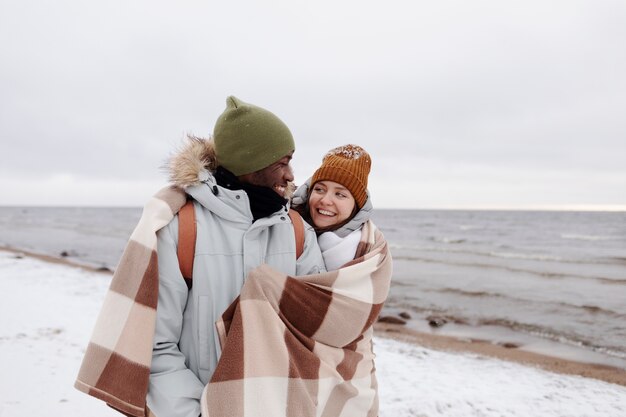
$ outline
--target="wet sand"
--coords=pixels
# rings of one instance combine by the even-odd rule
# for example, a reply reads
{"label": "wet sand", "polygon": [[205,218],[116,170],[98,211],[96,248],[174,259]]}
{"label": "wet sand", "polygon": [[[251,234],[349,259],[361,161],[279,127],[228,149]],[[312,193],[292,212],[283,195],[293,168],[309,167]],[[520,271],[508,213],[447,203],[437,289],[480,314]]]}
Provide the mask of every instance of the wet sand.
{"label": "wet sand", "polygon": [[111,275],[114,273],[107,268],[89,266],[89,265],[82,264],[71,259],[67,258],[37,253],[33,252],[0,245],[0,250],[12,253],[16,256],[26,256],[41,260],[50,263],[66,265],[82,269],[87,271],[94,272],[103,273]]}
{"label": "wet sand", "polygon": [[522,350],[518,348],[508,348],[485,340],[477,339],[461,338],[423,333],[400,324],[378,323],[375,326],[375,334],[380,337],[386,337],[423,346],[431,349],[451,352],[470,353],[487,356],[504,360],[541,368],[545,370],[562,374],[577,375],[626,386],[626,370],[609,366],[597,364],[583,363]]}

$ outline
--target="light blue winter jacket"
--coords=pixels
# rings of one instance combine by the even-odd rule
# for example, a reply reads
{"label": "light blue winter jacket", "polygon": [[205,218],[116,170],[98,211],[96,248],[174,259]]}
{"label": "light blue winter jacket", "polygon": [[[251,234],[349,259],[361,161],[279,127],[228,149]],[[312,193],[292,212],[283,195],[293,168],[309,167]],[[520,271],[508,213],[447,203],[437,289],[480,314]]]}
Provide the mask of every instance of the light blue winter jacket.
{"label": "light blue winter jacket", "polygon": [[188,290],[179,268],[177,254],[178,216],[158,233],[159,293],[151,370],[147,403],[152,412],[158,417],[197,417],[201,414],[199,402],[204,385],[209,381],[221,353],[214,324],[224,311],[238,295],[248,272],[255,267],[265,263],[291,276],[317,273],[326,269],[312,228],[306,224],[304,252],[296,262],[294,230],[287,212],[282,209],[268,217],[260,219],[253,223],[247,194],[242,190],[229,190],[217,185],[212,174],[204,170],[197,174],[202,182],[188,187],[186,191],[194,200],[197,224],[197,236],[192,289]]}

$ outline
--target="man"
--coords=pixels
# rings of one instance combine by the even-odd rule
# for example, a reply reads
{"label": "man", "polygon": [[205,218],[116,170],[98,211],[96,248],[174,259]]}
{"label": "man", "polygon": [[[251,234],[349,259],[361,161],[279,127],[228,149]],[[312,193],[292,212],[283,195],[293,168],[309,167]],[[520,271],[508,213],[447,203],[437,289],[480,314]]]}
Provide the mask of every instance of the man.
{"label": "man", "polygon": [[209,382],[221,352],[213,324],[237,296],[249,271],[264,263],[290,276],[310,274],[324,271],[324,264],[313,230],[306,225],[303,254],[296,260],[293,226],[287,212],[286,190],[293,177],[290,162],[295,149],[293,138],[287,126],[271,112],[231,96],[227,100],[227,108],[215,124],[213,142],[195,139],[178,155],[173,158],[170,168],[172,181],[182,187],[193,200],[197,226],[197,237],[191,290],[181,275],[177,256],[178,216],[158,232],[158,250],[159,289],[155,331],[147,401],[148,408],[158,417],[196,417],[200,415],[200,399],[203,388]]}

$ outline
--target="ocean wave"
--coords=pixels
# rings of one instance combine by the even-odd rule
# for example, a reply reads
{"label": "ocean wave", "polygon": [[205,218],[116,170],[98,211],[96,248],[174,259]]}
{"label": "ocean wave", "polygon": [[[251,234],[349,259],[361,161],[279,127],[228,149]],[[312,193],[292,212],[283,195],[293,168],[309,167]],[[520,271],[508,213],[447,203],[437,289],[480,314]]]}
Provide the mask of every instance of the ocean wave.
{"label": "ocean wave", "polygon": [[560,332],[553,329],[533,324],[523,323],[506,319],[479,319],[479,325],[489,325],[509,328],[515,331],[528,334],[533,336],[567,345],[579,347],[610,356],[622,359],[626,359],[626,347],[622,346],[605,346],[597,344],[579,335],[570,333]]}
{"label": "ocean wave", "polygon": [[[474,291],[447,287],[446,288],[433,290],[426,290],[441,293],[454,294],[467,297],[478,298],[499,298],[521,303],[527,303],[536,301],[518,297],[513,297],[507,294],[485,291]],[[594,316],[601,315],[609,316],[612,319],[618,319],[622,321],[626,321],[626,315],[616,311],[593,305],[579,305],[563,302],[557,302],[556,305],[572,310],[583,310],[594,315]]]}
{"label": "ocean wave", "polygon": [[621,257],[615,256],[613,257],[604,257],[612,263],[616,263],[615,262],[622,264],[626,264],[626,257]]}
{"label": "ocean wave", "polygon": [[556,256],[540,254],[530,254],[511,252],[488,252],[488,255],[501,258],[517,259],[532,260],[544,261],[563,262],[568,262],[562,258]]}
{"label": "ocean wave", "polygon": [[[480,297],[501,298],[514,298],[509,296],[497,293],[490,292],[486,291],[471,291],[454,288],[447,287],[442,289],[430,290],[430,291],[442,293],[448,293],[466,296],[469,297]],[[522,301],[524,300],[516,299]]]}
{"label": "ocean wave", "polygon": [[[414,252],[431,252],[449,254],[455,254],[480,256],[503,259],[514,259],[544,262],[552,262],[569,264],[613,265],[626,263],[626,257],[605,257],[593,259],[568,259],[552,255],[540,254],[531,254],[518,252],[502,251],[473,250],[465,248],[460,248],[452,246],[440,247],[424,245],[390,243],[389,245],[391,249],[400,250],[408,250]],[[466,240],[463,242],[477,243]],[[501,245],[502,248],[506,248],[506,245]],[[434,241],[435,237],[428,240]]]}
{"label": "ocean wave", "polygon": [[577,309],[581,309],[595,316],[598,315],[605,315],[610,317],[614,319],[619,319],[622,321],[626,321],[626,315],[616,311],[593,305],[579,305],[563,302],[557,304],[567,308]]}
{"label": "ocean wave", "polygon": [[615,285],[626,285],[626,279],[602,277],[598,277],[568,273],[540,271],[524,268],[517,268],[504,265],[474,262],[454,262],[454,261],[413,256],[394,255],[394,260],[402,260],[438,264],[461,267],[495,269],[513,273],[526,273],[550,279],[563,279],[570,278],[599,281],[604,284]]}
{"label": "ocean wave", "polygon": [[597,241],[618,240],[622,240],[623,238],[612,236],[593,235],[571,234],[560,234],[561,238],[566,239],[578,240],[593,241]]}
{"label": "ocean wave", "polygon": [[460,238],[444,237],[446,236],[442,237],[429,237],[429,240],[440,243],[453,244],[457,244],[466,243],[468,239]]}
{"label": "ocean wave", "polygon": [[413,288],[415,285],[412,283],[408,283],[397,280],[392,280],[391,285],[395,287],[409,287]]}
{"label": "ocean wave", "polygon": [[472,225],[461,225],[460,224],[459,229],[464,231],[475,230],[482,230],[486,228],[484,226]]}

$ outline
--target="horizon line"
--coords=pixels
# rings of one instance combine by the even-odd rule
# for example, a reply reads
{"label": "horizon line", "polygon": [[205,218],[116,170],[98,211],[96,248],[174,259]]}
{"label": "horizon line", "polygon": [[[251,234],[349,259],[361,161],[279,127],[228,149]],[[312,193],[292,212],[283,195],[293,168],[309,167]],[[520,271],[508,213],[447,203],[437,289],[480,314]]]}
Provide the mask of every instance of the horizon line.
{"label": "horizon line", "polygon": [[[539,204],[533,204],[531,205],[471,205],[419,207],[398,207],[384,206],[375,207],[375,209],[386,210],[447,210],[451,211],[455,210],[484,211],[567,211],[590,212],[626,212],[626,204],[549,204],[545,205]],[[144,205],[100,205],[78,204],[74,205],[62,204],[46,205],[42,204],[33,205],[1,204],[0,208],[142,208]]]}

